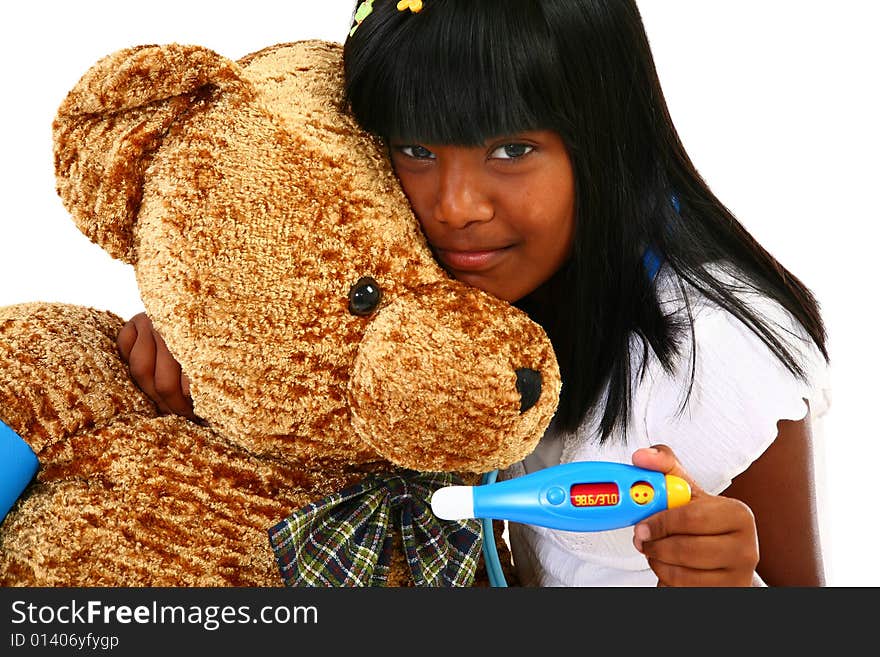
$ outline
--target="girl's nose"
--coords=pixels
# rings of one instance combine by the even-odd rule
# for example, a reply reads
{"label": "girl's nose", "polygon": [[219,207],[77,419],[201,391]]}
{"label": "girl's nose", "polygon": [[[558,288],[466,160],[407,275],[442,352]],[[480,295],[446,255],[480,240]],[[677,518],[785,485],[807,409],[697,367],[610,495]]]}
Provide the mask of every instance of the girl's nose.
{"label": "girl's nose", "polygon": [[435,220],[455,228],[462,228],[471,223],[490,221],[494,215],[494,208],[480,181],[479,173],[471,170],[467,167],[454,164],[440,166],[439,182],[434,216]]}

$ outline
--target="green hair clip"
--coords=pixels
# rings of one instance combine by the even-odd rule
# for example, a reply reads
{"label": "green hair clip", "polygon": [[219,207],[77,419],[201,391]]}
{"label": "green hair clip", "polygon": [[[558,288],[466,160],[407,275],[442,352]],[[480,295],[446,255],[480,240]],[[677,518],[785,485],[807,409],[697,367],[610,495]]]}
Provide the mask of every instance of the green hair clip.
{"label": "green hair clip", "polygon": [[348,36],[352,36],[363,21],[373,10],[373,4],[374,0],[364,0],[357,8],[354,16],[355,24],[351,29]]}
{"label": "green hair clip", "polygon": [[[357,8],[354,16],[355,24],[351,29],[349,33],[349,37],[353,35],[364,19],[372,13],[374,0],[364,0]],[[420,12],[423,6],[422,0],[400,0],[396,6],[398,11],[402,11],[409,9],[411,13],[416,13]]]}

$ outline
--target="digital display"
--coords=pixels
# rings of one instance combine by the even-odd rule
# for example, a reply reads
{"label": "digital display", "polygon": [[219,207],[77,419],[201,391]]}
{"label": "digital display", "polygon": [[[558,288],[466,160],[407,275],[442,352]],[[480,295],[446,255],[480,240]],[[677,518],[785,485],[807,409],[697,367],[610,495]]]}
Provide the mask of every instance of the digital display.
{"label": "digital display", "polygon": [[613,506],[618,504],[620,500],[619,490],[617,484],[610,482],[604,482],[602,483],[581,483],[572,485],[570,491],[570,499],[573,506],[580,507]]}

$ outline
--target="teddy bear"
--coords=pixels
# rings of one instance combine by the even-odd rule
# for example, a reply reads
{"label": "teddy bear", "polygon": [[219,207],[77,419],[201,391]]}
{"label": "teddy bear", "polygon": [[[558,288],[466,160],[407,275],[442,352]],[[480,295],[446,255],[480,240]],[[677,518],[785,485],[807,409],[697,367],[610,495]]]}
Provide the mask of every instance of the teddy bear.
{"label": "teddy bear", "polygon": [[561,382],[552,346],[543,330],[513,305],[455,280],[437,264],[389,164],[384,142],[360,129],[345,106],[340,43],[309,40],[273,45],[235,61],[196,45],[146,45],[118,50],[94,64],[65,97],[52,124],[57,191],[76,225],[89,239],[132,267],[146,312],[189,378],[197,421],[161,414],[133,381],[114,344],[123,320],[111,311],[62,303],[26,303],[0,308],[0,421],[39,458],[39,470],[0,525],[0,586],[465,586],[486,584],[478,521],[440,521],[429,511],[431,491],[450,483],[476,484],[481,474],[508,466],[531,453],[556,411]]}

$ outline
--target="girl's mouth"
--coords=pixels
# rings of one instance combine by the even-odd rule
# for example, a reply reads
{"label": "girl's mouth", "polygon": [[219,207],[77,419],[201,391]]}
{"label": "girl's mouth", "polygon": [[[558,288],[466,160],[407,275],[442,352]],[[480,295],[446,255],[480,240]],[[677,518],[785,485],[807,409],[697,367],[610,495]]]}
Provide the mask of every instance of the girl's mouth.
{"label": "girl's mouth", "polygon": [[505,255],[510,247],[505,247],[496,249],[474,250],[449,250],[436,248],[435,253],[440,262],[453,271],[468,272],[483,271],[492,267]]}

